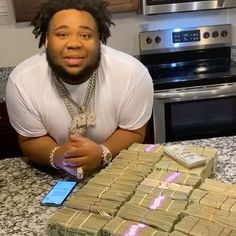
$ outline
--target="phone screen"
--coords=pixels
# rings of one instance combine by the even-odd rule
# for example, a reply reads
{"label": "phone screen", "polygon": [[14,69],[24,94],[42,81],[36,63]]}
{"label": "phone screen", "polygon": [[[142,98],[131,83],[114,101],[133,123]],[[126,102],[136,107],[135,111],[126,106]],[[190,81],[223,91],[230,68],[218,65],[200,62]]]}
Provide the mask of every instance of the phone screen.
{"label": "phone screen", "polygon": [[51,189],[42,200],[41,203],[41,205],[45,205],[50,206],[48,205],[58,206],[62,205],[62,204],[73,189],[76,186],[77,182],[72,180],[59,180]]}

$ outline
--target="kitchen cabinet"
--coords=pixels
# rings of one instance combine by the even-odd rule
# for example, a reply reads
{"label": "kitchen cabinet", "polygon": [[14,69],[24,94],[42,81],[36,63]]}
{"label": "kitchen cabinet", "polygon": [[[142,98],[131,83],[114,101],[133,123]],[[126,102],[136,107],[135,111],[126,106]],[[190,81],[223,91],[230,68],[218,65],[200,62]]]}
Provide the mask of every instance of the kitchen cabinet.
{"label": "kitchen cabinet", "polygon": [[110,6],[110,10],[113,12],[122,12],[133,11],[137,11],[139,7],[139,1],[137,0],[109,0]]}
{"label": "kitchen cabinet", "polygon": [[[16,22],[20,22],[31,21],[36,14],[40,6],[40,4],[45,0],[33,0],[35,1],[29,0],[12,0],[13,2],[14,9],[15,13]],[[109,7],[112,13],[120,12],[137,11],[139,6],[139,1],[137,0],[108,0],[109,4],[110,4]]]}
{"label": "kitchen cabinet", "polygon": [[10,157],[23,156],[22,152],[20,150],[18,143],[16,131],[14,130],[9,121],[9,118],[7,113],[6,104],[4,103],[0,103],[0,158]]}

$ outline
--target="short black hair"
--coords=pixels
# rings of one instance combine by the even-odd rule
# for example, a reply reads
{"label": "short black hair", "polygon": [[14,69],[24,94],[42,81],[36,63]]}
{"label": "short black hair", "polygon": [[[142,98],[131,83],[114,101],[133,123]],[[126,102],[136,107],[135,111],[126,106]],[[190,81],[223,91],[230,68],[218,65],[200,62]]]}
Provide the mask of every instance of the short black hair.
{"label": "short black hair", "polygon": [[30,25],[34,26],[33,33],[36,38],[40,37],[39,42],[39,49],[44,45],[46,38],[46,34],[48,30],[49,23],[52,17],[58,12],[62,10],[69,9],[74,9],[88,12],[93,16],[96,22],[98,27],[99,37],[102,43],[106,44],[107,38],[111,36],[109,27],[112,25],[116,25],[111,21],[111,14],[108,9],[109,3],[103,0],[48,0],[43,2],[36,16],[32,21]]}

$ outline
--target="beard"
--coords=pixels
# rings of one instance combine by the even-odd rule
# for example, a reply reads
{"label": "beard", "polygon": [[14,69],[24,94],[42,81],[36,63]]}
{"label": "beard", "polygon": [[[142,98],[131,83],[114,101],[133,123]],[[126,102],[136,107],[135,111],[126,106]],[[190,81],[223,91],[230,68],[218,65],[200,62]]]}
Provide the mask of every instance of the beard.
{"label": "beard", "polygon": [[47,47],[46,50],[46,58],[48,63],[50,67],[54,73],[56,77],[61,79],[65,82],[73,85],[74,84],[81,84],[88,80],[94,71],[95,70],[97,69],[100,63],[101,57],[101,48],[99,45],[99,50],[97,55],[95,61],[89,65],[88,65],[81,71],[80,71],[76,74],[71,74],[60,65],[56,64],[50,54],[50,51]]}

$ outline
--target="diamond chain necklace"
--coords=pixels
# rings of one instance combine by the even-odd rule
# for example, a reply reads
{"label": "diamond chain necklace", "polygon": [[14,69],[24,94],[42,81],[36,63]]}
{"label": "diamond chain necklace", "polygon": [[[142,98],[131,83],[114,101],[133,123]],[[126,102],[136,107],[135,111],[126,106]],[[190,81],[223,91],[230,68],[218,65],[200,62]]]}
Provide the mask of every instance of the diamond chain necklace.
{"label": "diamond chain necklace", "polygon": [[84,105],[80,106],[72,99],[71,95],[63,83],[62,83],[61,79],[57,78],[55,74],[52,71],[52,76],[54,80],[57,90],[59,94],[63,99],[65,105],[71,117],[71,123],[69,129],[68,129],[70,134],[71,133],[79,135],[83,135],[86,133],[88,125],[89,126],[95,126],[96,115],[92,112],[88,112],[87,109],[92,96],[95,90],[96,85],[97,71],[94,71],[90,78],[89,79],[88,85],[84,98],[83,104]]}

